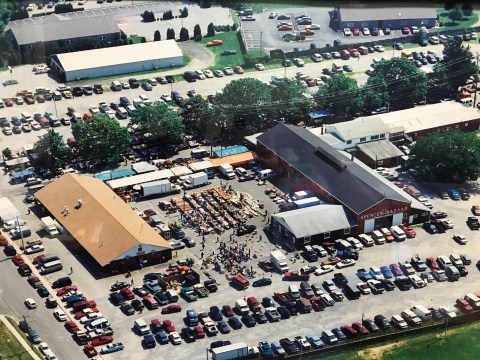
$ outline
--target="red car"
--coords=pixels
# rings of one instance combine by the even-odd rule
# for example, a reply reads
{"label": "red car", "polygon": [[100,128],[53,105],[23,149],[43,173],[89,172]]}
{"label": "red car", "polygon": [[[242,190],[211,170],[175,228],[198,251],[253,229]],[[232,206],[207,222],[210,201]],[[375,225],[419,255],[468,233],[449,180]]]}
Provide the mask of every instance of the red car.
{"label": "red car", "polygon": [[160,312],[163,314],[167,314],[179,312],[182,310],[181,305],[177,304],[173,304],[161,309],[163,310]]}
{"label": "red car", "polygon": [[289,31],[293,30],[293,26],[287,25],[283,25],[279,27],[278,26],[278,31]]}
{"label": "red car", "polygon": [[473,309],[466,300],[462,299],[457,299],[456,302],[457,307],[463,312],[465,313],[473,311]]}
{"label": "red car", "polygon": [[99,312],[98,311],[98,309],[94,307],[95,308],[87,308],[82,310],[75,313],[74,316],[76,319],[80,319],[88,314],[95,313]]}
{"label": "red car", "polygon": [[399,226],[405,233],[408,238],[412,238],[416,237],[416,232],[414,228],[410,226],[403,224]]}
{"label": "red car", "polygon": [[135,297],[134,293],[127,287],[120,289],[120,292],[125,298],[129,300],[133,300]]}
{"label": "red car", "polygon": [[33,261],[33,264],[37,264],[43,257],[48,256],[50,255],[48,254],[41,254],[37,256],[33,259],[32,263]]}
{"label": "red car", "polygon": [[355,28],[352,30],[352,34],[355,36],[359,36],[361,33],[360,29],[359,28]]}
{"label": "red car", "polygon": [[18,266],[25,263],[23,259],[20,255],[14,255],[12,258],[13,263]]}
{"label": "red car", "polygon": [[476,216],[480,216],[480,206],[478,205],[473,205],[471,209],[472,213]]}
{"label": "red car", "polygon": [[77,111],[72,107],[71,106],[67,108],[67,114],[70,115],[71,115]]}
{"label": "red car", "polygon": [[354,322],[356,323],[352,323],[352,328],[356,330],[359,334],[363,335],[367,335],[369,333],[368,329],[359,322]]}
{"label": "red car", "polygon": [[402,276],[403,274],[403,273],[398,264],[390,264],[389,266],[394,276]]}
{"label": "red car", "polygon": [[161,324],[159,319],[152,319],[151,322],[150,326],[153,334],[157,333],[157,332],[162,330],[162,324]]}
{"label": "red car", "polygon": [[6,99],[5,101],[5,105],[8,107],[12,107],[13,106],[13,102],[12,99]]}
{"label": "red car", "polygon": [[230,305],[223,305],[222,310],[225,316],[227,317],[231,317],[235,315],[235,314]]}
{"label": "red car", "polygon": [[198,325],[194,327],[194,329],[195,335],[197,339],[203,338],[205,337],[205,333],[202,326],[200,325]]}
{"label": "red car", "polygon": [[176,331],[176,329],[172,322],[172,321],[171,321],[167,319],[163,321],[162,326],[164,330],[168,333],[170,333]]}
{"label": "red car", "polygon": [[244,72],[243,68],[240,66],[236,66],[234,69],[234,71],[238,74],[243,74]]}
{"label": "red car", "polygon": [[405,185],[403,182],[399,181],[394,181],[394,185],[400,188],[403,188]]}
{"label": "red car", "polygon": [[79,289],[74,285],[69,285],[57,290],[57,296],[61,296],[68,293],[73,291],[77,291]]}
{"label": "red car", "polygon": [[43,95],[38,95],[37,98],[37,102],[40,103],[44,103],[45,101],[45,99]]}
{"label": "red car", "polygon": [[310,77],[306,77],[304,80],[306,83],[308,87],[312,87],[317,85],[317,84],[314,78]]}
{"label": "red car", "polygon": [[405,25],[402,29],[402,34],[406,35],[410,34],[410,29],[406,26]]}
{"label": "red car", "polygon": [[0,246],[7,246],[8,244],[8,242],[6,238],[5,237],[0,235]]}
{"label": "red car", "polygon": [[88,357],[90,358],[96,356],[98,354],[96,350],[91,344],[88,344],[84,346],[84,351],[87,356]]}
{"label": "red car", "polygon": [[351,48],[347,49],[347,50],[353,58],[354,57],[358,57],[360,56],[360,52],[359,54],[358,49],[354,48]]}
{"label": "red car", "polygon": [[313,30],[307,29],[303,29],[305,30],[300,30],[300,34],[306,35],[307,36],[311,35],[315,35],[315,32]]}
{"label": "red car", "polygon": [[348,337],[346,338],[353,338],[357,336],[358,334],[358,332],[350,326],[346,325],[342,326],[341,326],[340,330],[341,328],[342,332]]}
{"label": "red car", "polygon": [[151,209],[146,209],[144,212],[144,213],[147,217],[157,215],[155,211]]}
{"label": "red car", "polygon": [[67,321],[65,324],[65,326],[69,332],[74,333],[79,332],[80,330],[76,323],[73,321]]}
{"label": "red car", "polygon": [[427,257],[426,260],[426,264],[433,270],[439,270],[440,268],[434,257]]}
{"label": "red car", "polygon": [[96,306],[96,302],[93,300],[89,300],[91,301],[84,300],[86,301],[81,301],[73,304],[72,307],[72,308],[74,311],[78,311],[87,308],[95,308]]}
{"label": "red car", "polygon": [[111,336],[101,336],[91,341],[90,344],[93,346],[98,346],[107,344],[112,342],[113,341],[113,337]]}

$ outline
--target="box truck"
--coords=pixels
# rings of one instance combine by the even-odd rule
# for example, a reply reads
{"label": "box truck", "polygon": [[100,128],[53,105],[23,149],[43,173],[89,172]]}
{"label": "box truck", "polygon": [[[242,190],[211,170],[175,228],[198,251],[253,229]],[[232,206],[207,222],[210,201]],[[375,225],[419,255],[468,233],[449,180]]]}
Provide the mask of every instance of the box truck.
{"label": "box truck", "polygon": [[198,172],[200,173],[195,173],[188,176],[187,180],[183,184],[185,189],[191,189],[205,185],[209,184],[208,176],[207,174],[203,172]]}
{"label": "box truck", "polygon": [[232,165],[226,163],[220,165],[219,168],[220,173],[224,175],[227,179],[234,179],[235,177],[235,173],[233,169]]}
{"label": "box truck", "polygon": [[172,184],[167,180],[152,181],[154,182],[145,183],[140,185],[141,193],[143,197],[158,195],[162,196],[176,193],[180,193],[181,188],[177,185]]}
{"label": "box truck", "polygon": [[240,359],[247,358],[251,353],[249,347],[245,343],[241,342],[232,344],[211,349],[212,357],[213,360],[223,360]]}
{"label": "box truck", "polygon": [[50,236],[55,236],[59,234],[56,222],[49,216],[41,218],[42,226],[42,228],[46,231],[47,231]]}
{"label": "box truck", "polygon": [[287,260],[284,254],[277,250],[270,252],[270,261],[277,270],[282,273],[289,271],[289,267],[287,263]]}

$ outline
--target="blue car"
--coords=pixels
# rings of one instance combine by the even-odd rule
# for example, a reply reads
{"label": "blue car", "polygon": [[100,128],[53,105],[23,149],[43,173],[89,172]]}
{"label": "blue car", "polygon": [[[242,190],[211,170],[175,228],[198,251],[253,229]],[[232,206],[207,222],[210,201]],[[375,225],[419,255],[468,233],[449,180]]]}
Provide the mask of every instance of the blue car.
{"label": "blue car", "polygon": [[234,316],[234,317],[229,318],[228,321],[229,325],[234,329],[239,329],[243,327],[242,323],[238,318]]}
{"label": "blue car", "polygon": [[450,196],[453,200],[460,200],[461,198],[459,191],[455,189],[450,189],[448,192]]}
{"label": "blue car", "polygon": [[308,335],[304,338],[311,344],[313,348],[320,348],[324,346],[324,344],[320,338],[318,336],[314,335]]}
{"label": "blue car", "polygon": [[377,27],[373,27],[371,33],[372,36],[378,36],[379,34],[379,29]]}
{"label": "blue car", "polygon": [[373,279],[372,275],[367,271],[358,271],[357,274],[358,278],[364,281],[369,281],[367,280]]}
{"label": "blue car", "polygon": [[123,350],[124,349],[124,345],[120,342],[118,343],[111,343],[106,345],[101,348],[101,353],[103,354],[107,354]]}
{"label": "blue car", "polygon": [[381,266],[380,269],[385,278],[388,279],[393,278],[393,273],[389,267],[387,266]]}
{"label": "blue car", "polygon": [[145,282],[144,280],[144,287],[148,289],[151,293],[155,293],[162,290],[157,281],[146,280]]}
{"label": "blue car", "polygon": [[224,56],[232,55],[237,54],[237,51],[235,50],[226,50],[222,51],[221,55]]}
{"label": "blue car", "polygon": [[162,331],[158,331],[155,335],[156,338],[160,345],[161,344],[167,344],[169,343],[169,339],[167,334],[165,331],[161,330]]}
{"label": "blue car", "polygon": [[333,330],[332,328],[332,333],[337,337],[338,341],[342,341],[348,338],[346,336],[339,328],[334,328]]}

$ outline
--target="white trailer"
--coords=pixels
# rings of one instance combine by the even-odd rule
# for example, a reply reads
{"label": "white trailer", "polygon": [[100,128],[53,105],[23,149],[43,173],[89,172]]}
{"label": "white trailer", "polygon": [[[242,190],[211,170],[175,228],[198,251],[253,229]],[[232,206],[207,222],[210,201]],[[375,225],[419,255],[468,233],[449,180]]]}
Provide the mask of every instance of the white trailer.
{"label": "white trailer", "polygon": [[175,193],[180,193],[180,188],[176,185],[171,184],[169,180],[159,180],[154,182],[145,183],[140,185],[141,191],[142,196],[145,197],[155,195],[165,195]]}
{"label": "white trailer", "polygon": [[240,343],[236,343],[212,349],[212,360],[227,360],[242,359],[246,357],[251,354],[247,345],[242,342],[238,342]]}
{"label": "white trailer", "polygon": [[277,270],[282,273],[289,271],[289,267],[287,263],[287,260],[284,254],[282,254],[279,250],[275,250],[275,251],[270,252],[270,261]]}
{"label": "white trailer", "polygon": [[203,172],[193,174],[189,175],[187,179],[184,183],[184,187],[187,189],[191,189],[205,185],[209,183],[207,174]]}
{"label": "white trailer", "polygon": [[59,234],[56,222],[49,216],[41,218],[42,226],[43,229],[47,231],[50,236],[55,236]]}

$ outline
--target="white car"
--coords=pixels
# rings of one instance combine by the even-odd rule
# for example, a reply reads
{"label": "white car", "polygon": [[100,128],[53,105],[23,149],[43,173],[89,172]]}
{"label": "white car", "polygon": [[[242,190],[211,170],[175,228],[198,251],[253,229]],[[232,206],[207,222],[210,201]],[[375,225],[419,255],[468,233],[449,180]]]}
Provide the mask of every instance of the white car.
{"label": "white car", "polygon": [[335,302],[332,297],[328,294],[325,293],[320,295],[320,298],[325,305],[328,306],[332,306],[336,303]]}
{"label": "white car", "polygon": [[344,259],[342,260],[336,264],[337,269],[338,267],[339,269],[348,267],[353,266],[357,263],[356,262],[354,259]]}
{"label": "white car", "polygon": [[99,312],[95,312],[97,313],[92,312],[90,313],[89,313],[80,319],[80,321],[83,325],[84,324],[91,320],[98,318],[102,318],[104,316]]}
{"label": "white car", "polygon": [[30,124],[32,129],[36,131],[39,130],[41,130],[41,128],[40,124],[34,122]]}
{"label": "white car", "polygon": [[100,113],[100,110],[96,105],[92,105],[89,109],[90,112],[94,115]]}
{"label": "white car", "polygon": [[160,100],[161,99],[166,102],[171,102],[172,100],[171,96],[168,94],[163,94],[160,96]]}
{"label": "white car", "polygon": [[380,52],[384,52],[385,50],[383,46],[381,45],[375,45],[374,47],[375,51]]}
{"label": "white car", "polygon": [[227,75],[233,75],[233,69],[230,67],[225,67],[224,69],[224,73]]}
{"label": "white car", "polygon": [[26,306],[28,307],[26,308],[33,309],[37,308],[37,305],[35,301],[31,298],[26,298],[24,301]]}
{"label": "white car", "polygon": [[206,75],[205,75],[204,71],[200,70],[196,70],[195,72],[199,80],[203,80],[206,79]]}
{"label": "white car", "polygon": [[311,55],[311,59],[315,62],[321,62],[322,60],[322,56],[319,54],[316,53]]}
{"label": "white car", "polygon": [[158,83],[157,83],[156,79],[152,78],[147,81],[153,86],[157,86]]}
{"label": "white car", "polygon": [[209,78],[213,78],[214,76],[214,75],[211,70],[207,69],[203,71],[206,77]]}
{"label": "white car", "polygon": [[315,30],[320,30],[321,28],[322,27],[318,24],[310,24],[312,25],[308,25],[304,28],[308,29]]}
{"label": "white car", "polygon": [[353,237],[349,237],[346,239],[355,249],[360,250],[364,249],[364,245],[357,239]]}
{"label": "white car", "polygon": [[55,310],[53,314],[57,319],[59,321],[64,322],[62,321],[67,321],[67,316],[65,312],[62,310],[58,309],[56,310]]}
{"label": "white car", "polygon": [[111,109],[107,111],[106,112],[105,114],[111,119],[115,119],[116,117],[116,112],[112,109]]}
{"label": "white car", "polygon": [[32,254],[44,251],[45,250],[43,245],[33,245],[33,246],[26,248],[25,251],[26,254]]}
{"label": "white car", "polygon": [[174,345],[178,345],[182,343],[182,340],[179,334],[175,331],[176,332],[171,332],[169,335],[170,340],[171,340]]}
{"label": "white car", "polygon": [[36,4],[32,4],[34,3],[30,4],[29,4],[26,9],[28,10],[26,11],[32,11],[36,8]]}
{"label": "white car", "polygon": [[264,71],[265,69],[264,65],[260,63],[256,64],[253,66],[259,71]]}
{"label": "white car", "polygon": [[443,222],[446,226],[449,229],[453,229],[455,225],[452,221],[453,220],[447,219],[445,220],[443,220]]}
{"label": "white car", "polygon": [[344,28],[343,30],[344,36],[351,36],[352,34],[351,30],[348,28]]}
{"label": "white car", "polygon": [[304,350],[310,349],[311,348],[311,344],[304,338],[306,337],[300,336],[296,336],[294,339],[297,344]]}
{"label": "white car", "polygon": [[362,28],[362,31],[363,35],[368,36],[366,35],[370,35],[370,32],[368,28],[367,27],[363,27],[365,28]]}
{"label": "white car", "polygon": [[38,347],[40,351],[45,357],[48,360],[52,359],[56,359],[56,358],[53,352],[49,347],[49,345],[45,342],[41,342]]}
{"label": "white car", "polygon": [[419,276],[415,275],[411,275],[410,274],[409,279],[415,288],[421,288],[426,286],[427,285],[425,281],[420,278]]}
{"label": "white car", "polygon": [[122,88],[125,89],[130,89],[130,84],[127,82],[121,82]]}
{"label": "white car", "polygon": [[453,237],[454,240],[461,244],[466,244],[468,241],[464,235],[459,234],[455,234]]}
{"label": "white car", "polygon": [[321,265],[319,268],[314,271],[314,274],[318,276],[334,271],[334,266],[330,265]]}
{"label": "white car", "polygon": [[456,317],[457,316],[456,312],[453,311],[450,307],[446,306],[443,306],[439,307],[439,309],[440,313],[445,317],[450,318]]}
{"label": "white car", "polygon": [[367,283],[363,282],[361,282],[357,283],[357,287],[363,295],[371,294],[371,290]]}

